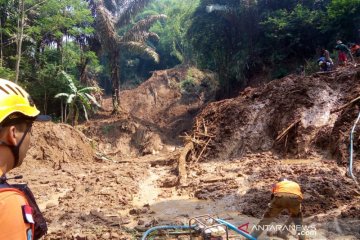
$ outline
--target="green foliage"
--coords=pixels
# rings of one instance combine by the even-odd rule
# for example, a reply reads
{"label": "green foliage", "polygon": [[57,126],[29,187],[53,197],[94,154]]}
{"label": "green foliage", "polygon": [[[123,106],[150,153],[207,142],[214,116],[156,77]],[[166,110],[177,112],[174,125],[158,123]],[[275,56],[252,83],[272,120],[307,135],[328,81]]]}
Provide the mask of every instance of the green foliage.
{"label": "green foliage", "polygon": [[344,39],[353,40],[357,36],[360,42],[360,28],[359,24],[360,18],[360,0],[332,0],[328,7],[328,12],[327,10],[329,20],[328,24],[324,26],[324,29],[332,33],[336,39]]}
{"label": "green foliage", "polygon": [[293,57],[296,57],[301,59],[314,53],[314,50],[320,43],[321,38],[316,38],[317,32],[321,25],[322,14],[317,11],[309,9],[301,4],[297,4],[294,9],[288,10],[281,9],[274,12],[268,17],[260,23],[265,34],[265,38],[266,42],[270,43],[272,48],[281,49],[281,54],[279,55],[276,51],[272,51],[274,55],[269,57],[273,58],[274,62],[281,62]]}
{"label": "green foliage", "polygon": [[33,22],[32,26],[28,28],[28,34],[37,40],[43,40],[45,36],[52,38],[54,40],[61,41],[63,36],[70,36],[77,37],[83,35],[88,35],[93,33],[93,29],[91,26],[93,19],[88,4],[85,0],[64,0],[60,1],[56,0],[47,0],[42,3],[40,2],[37,8],[37,14],[33,16],[32,20]]}
{"label": "green foliage", "polygon": [[178,83],[178,87],[180,88],[180,92],[190,100],[195,97],[195,98],[200,99],[205,101],[208,99],[213,98],[215,93],[218,89],[218,83],[215,75],[208,72],[202,71],[196,68],[192,67],[188,69],[185,78]]}
{"label": "green foliage", "polygon": [[105,135],[109,135],[109,133],[111,133],[115,128],[115,126],[113,125],[103,125],[101,128],[102,133]]}
{"label": "green foliage", "polygon": [[[54,98],[65,98],[65,104],[64,117],[66,122],[70,118],[73,126],[77,124],[79,116],[80,110],[82,108],[85,119],[88,120],[88,111],[94,111],[94,106],[101,106],[97,102],[95,98],[90,94],[99,90],[95,87],[85,87],[77,86],[74,80],[66,73],[62,71],[62,75],[66,78],[68,91],[56,94]],[[67,113],[67,107],[69,107],[69,113]]]}
{"label": "green foliage", "polygon": [[195,80],[191,77],[189,77],[184,80],[180,82],[180,87],[182,95],[183,94],[191,94],[196,92],[196,87]]}
{"label": "green foliage", "polygon": [[317,62],[312,59],[308,60],[306,60],[305,63],[304,67],[305,73],[306,75],[310,75],[314,73],[319,71],[319,66]]}
{"label": "green foliage", "polygon": [[326,47],[331,51],[335,44],[335,39],[341,39],[346,42],[353,42],[360,41],[360,35],[358,23],[360,16],[360,0],[331,0],[319,1],[313,0],[299,1],[293,0],[289,1],[275,0],[243,1],[209,0],[202,0],[199,6],[193,15],[191,24],[189,28],[187,37],[193,46],[193,54],[195,63],[203,68],[208,68],[219,73],[224,96],[228,95],[246,86],[253,76],[263,72],[270,73],[275,78],[283,76],[294,71],[296,66],[303,65],[306,60],[313,58],[319,48]]}
{"label": "green foliage", "polygon": [[168,68],[180,63],[186,63],[191,61],[191,53],[192,49],[187,37],[186,33],[192,22],[192,15],[199,4],[200,0],[188,1],[166,0],[156,0],[142,13],[142,16],[154,12],[163,13],[168,16],[166,22],[158,22],[150,29],[159,35],[160,39],[159,43],[157,45],[157,50],[161,57],[161,66],[164,68]]}
{"label": "green foliage", "polygon": [[[66,91],[67,86],[67,82],[60,74],[63,69],[75,78],[81,78],[82,70],[86,67],[87,73],[97,74],[101,69],[99,62],[95,53],[91,51],[87,41],[85,39],[91,37],[93,30],[92,26],[93,20],[87,1],[83,0],[65,0],[63,1],[51,0],[44,1],[40,0],[25,0],[25,21],[23,45],[23,50],[20,68],[20,84],[24,85],[32,96],[36,104],[42,112],[54,115],[60,114],[59,104],[55,101],[54,96],[59,92]],[[0,1],[0,29],[2,57],[2,66],[0,70],[0,76],[5,78],[12,79],[14,74],[16,54],[16,46],[15,41],[18,35],[17,21],[20,16],[18,9],[18,2],[14,1]]]}
{"label": "green foliage", "polygon": [[10,69],[9,69],[5,67],[0,67],[0,78],[11,80],[13,80],[15,77],[15,72]]}
{"label": "green foliage", "polygon": [[[129,1],[117,0],[92,1],[82,0],[25,0],[25,23],[19,81],[31,94],[40,109],[47,114],[61,115],[59,101],[53,97],[60,92],[70,94],[69,82],[60,72],[65,71],[74,82],[76,87],[91,86],[101,73],[102,80],[111,78],[113,84],[109,84],[109,89],[121,79],[124,84],[133,85],[141,83],[153,70],[173,67],[178,64],[192,64],[198,67],[212,70],[218,73],[223,95],[228,96],[247,86],[256,75],[265,75],[277,78],[293,72],[300,65],[304,65],[308,74],[317,68],[314,60],[319,48],[324,47],[332,52],[336,40],[340,39],[344,42],[360,42],[360,0],[260,0],[256,1],[202,0],[185,1],[173,0],[133,0]],[[13,80],[17,53],[16,42],[19,38],[18,20],[20,16],[18,1],[0,0],[0,41],[1,53],[0,77]],[[176,85],[185,93],[200,93],[203,86],[211,87],[217,85],[210,82],[197,80],[196,71],[190,70],[184,81]],[[99,25],[100,10],[95,3],[107,7],[113,16],[117,15],[117,25],[113,23],[108,11],[102,11],[108,17]],[[104,51],[99,50],[99,42],[95,41],[93,25],[97,27],[97,32]],[[104,42],[119,43],[123,48],[115,44],[104,44]],[[168,16],[165,21],[160,13]],[[99,55],[104,59],[100,64]],[[144,11],[135,16],[142,8]],[[97,17],[96,25],[93,17]],[[78,103],[79,110],[82,105]],[[151,4],[144,8],[147,3]]]}

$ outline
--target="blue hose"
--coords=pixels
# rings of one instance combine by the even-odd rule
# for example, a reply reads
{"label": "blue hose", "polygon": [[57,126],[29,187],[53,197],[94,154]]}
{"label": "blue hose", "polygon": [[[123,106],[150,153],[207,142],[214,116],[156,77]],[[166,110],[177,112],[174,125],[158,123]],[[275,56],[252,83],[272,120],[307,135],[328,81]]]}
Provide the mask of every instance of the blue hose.
{"label": "blue hose", "polygon": [[358,182],[353,174],[353,137],[355,129],[356,126],[360,119],[360,111],[359,114],[351,130],[350,135],[350,152],[349,167],[348,171],[350,176],[351,176],[356,183]]}
{"label": "blue hose", "polygon": [[[157,230],[174,229],[190,229],[196,227],[194,226],[158,226],[149,229],[144,233],[141,240],[146,240],[147,236],[153,232]],[[225,221],[221,219],[215,219],[219,222],[218,223],[225,225],[230,229],[243,236],[248,239],[253,240],[258,240],[249,234],[240,230],[236,227],[230,223]]]}
{"label": "blue hose", "polygon": [[218,222],[225,225],[230,229],[243,236],[247,239],[253,240],[257,240],[256,238],[247,233],[240,230],[235,226],[230,223],[225,221],[221,219],[216,219]]}
{"label": "blue hose", "polygon": [[195,227],[193,226],[194,227],[188,226],[157,226],[152,228],[151,228],[146,231],[143,235],[141,240],[146,240],[147,236],[154,231],[158,230],[171,229],[190,229]]}

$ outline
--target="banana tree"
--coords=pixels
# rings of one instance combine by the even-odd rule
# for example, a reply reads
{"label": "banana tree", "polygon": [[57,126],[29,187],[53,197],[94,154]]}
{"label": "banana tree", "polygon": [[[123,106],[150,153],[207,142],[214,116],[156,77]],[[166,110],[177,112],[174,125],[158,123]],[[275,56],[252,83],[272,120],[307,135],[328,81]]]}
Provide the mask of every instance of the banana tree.
{"label": "banana tree", "polygon": [[[68,82],[69,92],[65,93],[58,93],[54,98],[61,98],[61,114],[62,122],[67,122],[71,117],[72,126],[77,125],[80,112],[79,108],[83,108],[84,117],[88,122],[88,111],[92,111],[94,106],[101,107],[99,103],[96,101],[95,97],[90,93],[99,91],[98,87],[86,87],[80,88],[76,86],[73,79],[66,73],[62,71],[62,73],[67,81]],[[65,107],[63,101],[65,98]]]}

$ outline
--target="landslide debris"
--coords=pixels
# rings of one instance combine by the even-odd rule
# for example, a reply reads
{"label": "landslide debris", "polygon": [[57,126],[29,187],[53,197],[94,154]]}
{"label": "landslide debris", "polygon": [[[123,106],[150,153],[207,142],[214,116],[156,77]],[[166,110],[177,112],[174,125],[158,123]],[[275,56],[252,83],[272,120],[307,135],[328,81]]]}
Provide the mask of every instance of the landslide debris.
{"label": "landslide debris", "polygon": [[111,98],[104,99],[104,109],[108,111],[101,112],[95,117],[96,119],[80,126],[81,130],[96,143],[96,147],[103,154],[112,158],[117,158],[133,156],[140,156],[148,154],[154,154],[171,149],[183,143],[178,136],[191,129],[194,118],[201,108],[210,101],[212,101],[217,89],[217,77],[214,73],[207,71],[201,71],[192,67],[181,66],[172,69],[157,71],[153,72],[152,77],[136,88],[129,90],[125,90],[121,92],[121,106],[122,112],[119,116],[114,116],[110,114],[112,107]]}
{"label": "landslide debris", "polygon": [[51,122],[45,123],[35,123],[31,135],[32,135],[31,144],[25,162],[29,161],[38,160],[46,164],[58,165],[62,163],[73,162],[90,162],[93,160],[94,150],[91,145],[91,140],[80,131],[66,124],[56,124]]}
{"label": "landslide debris", "polygon": [[[340,163],[346,162],[348,157],[349,132],[359,111],[359,102],[357,101],[344,108],[339,108],[343,105],[360,96],[360,67],[339,68],[336,72],[314,74],[306,77],[291,75],[281,79],[273,81],[257,88],[247,88],[236,98],[210,103],[196,118],[196,123],[200,123],[203,133],[205,128],[210,138],[204,138],[210,141],[201,159],[226,159],[243,156],[247,153],[270,151],[289,157],[304,158],[315,155],[334,158]],[[199,144],[195,150],[198,156],[204,144]],[[195,124],[192,131],[199,131],[199,124]],[[356,138],[355,146],[360,140]],[[360,133],[358,127],[356,134]],[[358,149],[354,152],[358,154]]]}
{"label": "landslide debris", "polygon": [[[95,119],[76,128],[61,124],[35,125],[32,135],[32,145],[27,158],[21,167],[11,174],[22,174],[34,192],[49,224],[49,233],[44,239],[139,239],[143,231],[154,225],[179,224],[188,221],[189,217],[205,214],[218,214],[236,224],[246,223],[244,217],[252,224],[256,223],[263,213],[270,198],[271,185],[284,175],[300,183],[304,193],[304,215],[306,224],[316,224],[317,229],[325,232],[325,239],[344,239],[345,234],[359,239],[360,220],[358,204],[360,193],[353,181],[346,176],[346,169],[342,164],[347,160],[348,132],[357,114],[357,103],[342,107],[360,94],[360,89],[357,82],[359,78],[359,68],[345,68],[340,72],[334,72],[327,75],[319,74],[304,78],[292,75],[257,88],[248,88],[239,97],[209,104],[195,120],[194,131],[205,134],[197,139],[208,143],[209,148],[198,147],[194,160],[204,150],[199,161],[188,161],[185,167],[186,182],[179,186],[177,167],[177,153],[167,145],[178,130],[173,130],[170,118],[161,120],[163,116],[170,116],[172,107],[160,104],[142,104],[142,100],[126,97],[127,101],[133,101],[141,107],[133,108],[129,102],[129,113],[114,117],[108,112],[101,112]],[[360,165],[355,161],[354,174],[359,177]],[[178,109],[187,109],[190,105],[183,106],[172,97]],[[193,114],[185,113],[191,127]],[[133,91],[146,95],[141,87]],[[182,117],[185,111],[178,111],[176,116]],[[286,220],[286,216],[281,214],[281,224]],[[133,157],[147,153],[155,153],[140,157]],[[162,81],[167,76],[161,71]],[[145,114],[146,122],[141,118],[141,114]],[[196,111],[204,106],[199,104]],[[160,84],[161,89],[167,86]]]}

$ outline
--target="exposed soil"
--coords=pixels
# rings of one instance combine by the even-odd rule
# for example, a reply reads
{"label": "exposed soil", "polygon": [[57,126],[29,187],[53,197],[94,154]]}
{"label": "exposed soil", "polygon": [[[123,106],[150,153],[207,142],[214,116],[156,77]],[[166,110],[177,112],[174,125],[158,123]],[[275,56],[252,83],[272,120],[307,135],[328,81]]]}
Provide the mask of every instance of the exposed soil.
{"label": "exposed soil", "polygon": [[[357,103],[338,111],[339,107],[360,95],[360,65],[356,68],[341,68],[332,73],[316,74],[306,77],[291,75],[279,80],[274,81],[257,88],[247,88],[238,97],[209,104],[197,117],[197,122],[204,122],[208,132],[214,136],[208,147],[207,151],[203,156],[207,159],[225,159],[242,156],[248,153],[271,151],[275,152],[284,157],[306,158],[312,156],[330,157],[335,159],[340,163],[346,163],[348,158],[349,132],[359,111]],[[276,142],[277,137],[288,128],[288,132]]]}
{"label": "exposed soil", "polygon": [[[316,226],[316,235],[309,239],[360,239],[360,233],[360,190],[351,178],[346,176],[346,165],[348,157],[349,132],[358,112],[357,102],[335,112],[339,107],[360,95],[360,68],[344,68],[334,73],[318,74],[308,77],[291,76],[271,82],[258,88],[248,88],[236,98],[208,104],[212,90],[193,92],[193,101],[184,102],[186,93],[172,86],[180,83],[189,73],[180,68],[166,71],[155,72],[152,78],[136,89],[124,91],[121,95],[123,100],[122,107],[124,113],[119,116],[111,116],[110,99],[105,99],[104,110],[89,122],[75,128],[62,124],[48,123],[34,126],[31,149],[23,165],[10,174],[22,174],[34,192],[49,224],[49,234],[43,239],[140,239],[142,232],[152,226],[166,224],[186,224],[191,217],[204,214],[216,215],[237,225],[250,223],[250,227],[260,219],[270,199],[270,187],[280,177],[285,176],[300,183],[304,194],[304,224]],[[195,122],[204,123],[211,140],[198,162],[189,157],[186,167],[187,181],[180,185],[178,175],[178,161],[183,145],[179,140],[179,135],[192,128],[195,116]],[[359,133],[355,133],[354,175],[360,179],[359,147]],[[196,81],[198,88],[207,74],[192,70],[191,76],[201,76]],[[283,224],[287,216],[283,213],[276,221]],[[283,138],[275,141],[283,133]]]}

